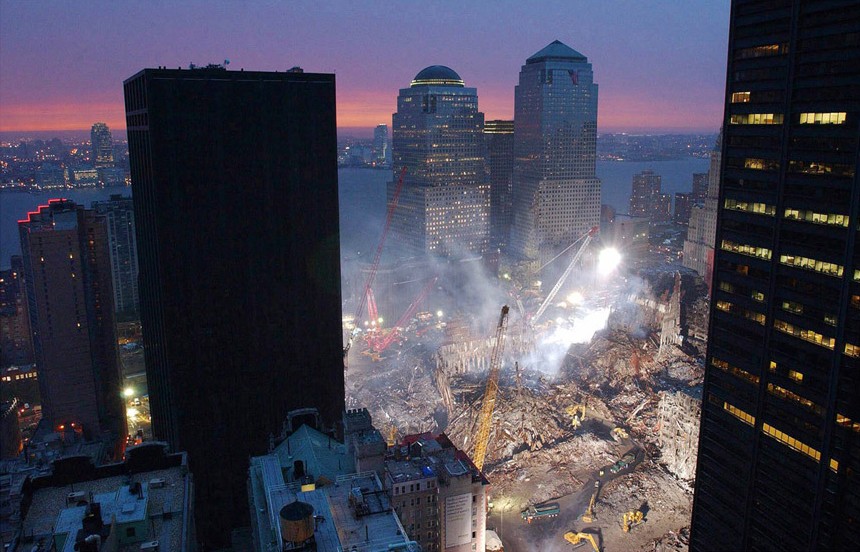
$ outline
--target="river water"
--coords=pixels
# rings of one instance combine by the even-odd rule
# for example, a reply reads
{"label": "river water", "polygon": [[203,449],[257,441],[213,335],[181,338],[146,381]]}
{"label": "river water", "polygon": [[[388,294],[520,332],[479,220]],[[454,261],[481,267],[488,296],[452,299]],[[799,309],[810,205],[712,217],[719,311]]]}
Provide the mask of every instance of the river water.
{"label": "river water", "polygon": [[[380,235],[385,214],[386,182],[392,178],[390,171],[347,168],[339,170],[339,184],[341,239],[342,254],[349,258],[360,251],[369,251],[375,247]],[[678,160],[654,162],[597,162],[597,175],[602,181],[602,202],[614,206],[618,212],[626,212],[633,175],[646,169],[652,169],[663,177],[662,184],[664,193],[689,192],[692,186],[692,173],[708,171],[708,159],[685,158]],[[109,199],[111,194],[131,195],[131,187],[119,187],[76,189],[33,194],[20,192],[0,191],[0,268],[9,268],[11,255],[20,254],[20,245],[17,228],[17,221],[52,197],[64,197],[88,206],[94,201]]]}

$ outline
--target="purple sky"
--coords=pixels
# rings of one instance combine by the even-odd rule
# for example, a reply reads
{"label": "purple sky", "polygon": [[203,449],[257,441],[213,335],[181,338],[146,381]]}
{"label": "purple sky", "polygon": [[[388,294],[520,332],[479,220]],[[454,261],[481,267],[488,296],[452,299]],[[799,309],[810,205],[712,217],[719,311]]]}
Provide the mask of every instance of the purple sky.
{"label": "purple sky", "polygon": [[524,60],[556,38],[589,57],[599,86],[599,131],[716,132],[722,117],[729,10],[728,0],[657,1],[569,0],[554,2],[512,1],[419,2],[393,1],[185,1],[2,1],[0,5],[0,131],[88,129],[94,121],[104,121],[117,130],[125,128],[121,81],[145,67],[216,63],[231,59],[230,69],[284,70],[298,64],[306,70],[337,73],[338,124],[345,128],[390,124],[398,89],[406,86],[420,69],[433,64],[449,65],[470,85],[478,88],[480,109],[490,118],[513,118],[513,90]]}

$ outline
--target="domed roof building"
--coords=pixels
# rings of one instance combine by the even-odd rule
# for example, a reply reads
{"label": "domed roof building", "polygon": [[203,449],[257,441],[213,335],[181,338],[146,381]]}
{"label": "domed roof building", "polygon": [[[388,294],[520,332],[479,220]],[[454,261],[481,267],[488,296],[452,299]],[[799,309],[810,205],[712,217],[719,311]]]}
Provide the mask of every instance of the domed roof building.
{"label": "domed roof building", "polygon": [[420,71],[411,82],[411,87],[432,85],[453,86],[464,87],[464,82],[454,70],[446,66],[440,65],[432,65]]}
{"label": "domed roof building", "polygon": [[[432,65],[418,72],[408,87],[400,90],[397,102],[397,112],[393,114],[393,168],[397,176],[405,168],[404,182],[397,208],[392,215],[392,237],[413,254],[428,254],[442,257],[473,258],[486,252],[489,242],[489,193],[484,161],[483,133],[484,115],[478,111],[477,89],[464,86],[464,81],[456,71],[444,65]],[[392,182],[389,197],[393,195],[396,182]]]}

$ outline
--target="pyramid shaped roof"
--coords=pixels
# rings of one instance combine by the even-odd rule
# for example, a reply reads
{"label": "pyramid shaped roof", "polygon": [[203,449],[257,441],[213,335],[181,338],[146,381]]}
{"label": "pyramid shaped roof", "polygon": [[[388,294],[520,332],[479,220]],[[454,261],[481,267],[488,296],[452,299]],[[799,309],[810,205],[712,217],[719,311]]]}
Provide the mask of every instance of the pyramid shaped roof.
{"label": "pyramid shaped roof", "polygon": [[561,61],[566,60],[587,61],[587,57],[566,45],[558,40],[556,40],[551,43],[527,59],[526,64],[537,63],[547,61]]}

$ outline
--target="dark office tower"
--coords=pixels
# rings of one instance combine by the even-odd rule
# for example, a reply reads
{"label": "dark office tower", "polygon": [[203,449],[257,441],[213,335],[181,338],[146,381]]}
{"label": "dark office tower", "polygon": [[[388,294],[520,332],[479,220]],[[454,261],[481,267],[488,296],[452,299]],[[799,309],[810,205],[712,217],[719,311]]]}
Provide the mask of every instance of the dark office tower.
{"label": "dark office tower", "polygon": [[629,202],[629,214],[632,216],[643,217],[648,217],[653,221],[661,193],[661,176],[653,171],[649,169],[636,174],[632,177],[632,185],[631,194]]}
{"label": "dark office tower", "polygon": [[672,221],[672,197],[670,194],[660,193],[655,196],[651,212],[650,219],[652,223],[664,223]]}
{"label": "dark office tower", "polygon": [[690,548],[694,550],[860,550],[860,241],[860,181],[857,173],[860,134],[860,3],[804,0],[768,1],[733,1],[730,21],[727,84],[713,294]]}
{"label": "dark office tower", "polygon": [[[416,75],[408,88],[400,89],[397,102],[398,110],[393,115],[393,165],[396,179],[405,166],[404,183],[392,221],[392,236],[413,253],[424,253],[444,257],[459,257],[485,253],[489,239],[489,191],[485,174],[483,134],[484,114],[478,111],[477,89],[466,87],[457,73],[448,67],[436,65],[425,68]],[[394,182],[388,189],[389,202],[393,196]]]}
{"label": "dark office tower", "polygon": [[126,434],[125,410],[121,397],[121,382],[117,349],[106,219],[68,200],[54,199],[19,222],[26,291],[44,417],[54,426],[81,427],[86,438],[95,439],[110,436],[117,445],[122,443]]}
{"label": "dark office tower", "polygon": [[0,271],[0,367],[25,365],[33,363],[33,355],[31,331],[29,320],[26,291],[23,281],[23,260],[21,256],[12,256],[10,270]]}
{"label": "dark office tower", "polygon": [[110,200],[93,202],[92,207],[96,212],[107,217],[113,285],[115,311],[118,317],[124,320],[137,318],[139,310],[138,281],[138,263],[135,232],[135,225],[133,201],[131,197],[124,197],[119,194],[111,194]]}
{"label": "dark office tower", "polygon": [[266,453],[270,434],[279,435],[289,410],[317,406],[327,427],[335,425],[344,410],[334,75],[305,73],[298,70],[281,73],[206,68],[187,70],[145,69],[124,82],[139,262],[141,312],[154,435],[168,442],[174,450],[187,450],[196,481],[206,482],[196,488],[199,538],[209,546],[226,545],[230,528],[248,523],[246,482],[249,456]]}
{"label": "dark office tower", "polygon": [[96,168],[109,167],[114,167],[113,143],[111,133],[106,123],[96,123],[92,126],[91,133],[91,140],[92,160],[93,164]]}
{"label": "dark office tower", "polygon": [[509,241],[511,222],[511,202],[513,163],[514,121],[493,120],[484,122],[484,135],[486,147],[486,159],[490,190],[490,246],[495,249],[505,249]]}
{"label": "dark office tower", "polygon": [[515,131],[513,189],[513,223],[509,251],[515,260],[530,262],[549,259],[591,228],[599,224],[601,199],[600,182],[595,173],[598,87],[593,81],[593,69],[585,56],[556,40],[526,60],[526,64],[522,66],[515,92]]}
{"label": "dark office tower", "polygon": [[675,201],[673,219],[676,224],[687,225],[689,221],[691,210],[691,194],[687,193],[675,193]]}
{"label": "dark office tower", "polygon": [[708,173],[693,173],[691,199],[694,204],[704,202],[707,195],[708,183]]}

